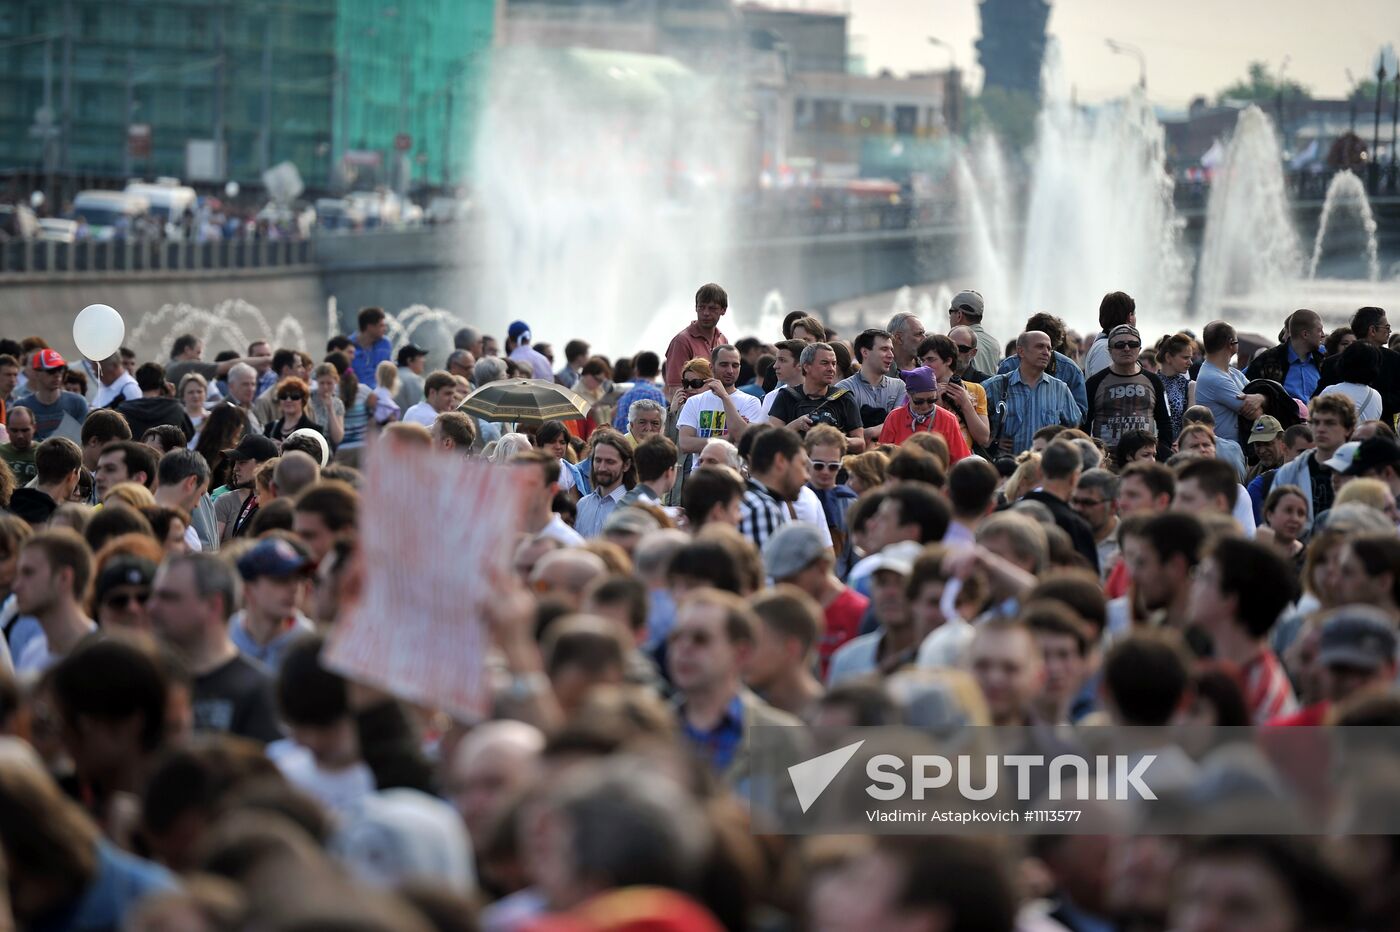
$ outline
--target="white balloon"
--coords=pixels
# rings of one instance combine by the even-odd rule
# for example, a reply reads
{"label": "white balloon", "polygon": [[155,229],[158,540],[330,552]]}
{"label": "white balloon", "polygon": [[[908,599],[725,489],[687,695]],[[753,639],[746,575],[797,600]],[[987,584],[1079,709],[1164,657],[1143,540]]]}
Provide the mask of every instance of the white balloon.
{"label": "white balloon", "polygon": [[88,359],[99,362],[117,352],[125,335],[125,326],[120,314],[110,306],[99,304],[86,306],[77,316],[73,326],[73,337],[79,351]]}
{"label": "white balloon", "polygon": [[225,186],[225,193],[228,198],[236,198],[240,191],[240,185],[235,181],[229,181]]}

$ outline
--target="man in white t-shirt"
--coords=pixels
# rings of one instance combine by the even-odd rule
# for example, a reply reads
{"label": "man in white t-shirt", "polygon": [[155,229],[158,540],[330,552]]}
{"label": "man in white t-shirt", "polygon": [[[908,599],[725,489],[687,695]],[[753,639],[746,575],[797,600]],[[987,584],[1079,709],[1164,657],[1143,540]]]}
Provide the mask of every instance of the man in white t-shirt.
{"label": "man in white t-shirt", "polygon": [[92,408],[102,408],[112,406],[119,398],[123,400],[135,400],[144,396],[134,377],[124,367],[119,353],[113,353],[111,356],[93,365],[97,371],[97,389],[92,404]]}
{"label": "man in white t-shirt", "polygon": [[721,437],[736,443],[747,429],[763,412],[758,398],[735,390],[741,363],[740,353],[735,347],[725,344],[714,349],[710,358],[715,377],[705,384],[705,391],[686,400],[677,421],[680,438],[680,452],[692,455],[692,466],[710,438]]}
{"label": "man in white t-shirt", "polygon": [[401,417],[404,422],[416,423],[431,429],[439,414],[454,409],[458,402],[458,386],[455,377],[446,372],[439,370],[428,375],[424,381],[424,400],[408,408]]}

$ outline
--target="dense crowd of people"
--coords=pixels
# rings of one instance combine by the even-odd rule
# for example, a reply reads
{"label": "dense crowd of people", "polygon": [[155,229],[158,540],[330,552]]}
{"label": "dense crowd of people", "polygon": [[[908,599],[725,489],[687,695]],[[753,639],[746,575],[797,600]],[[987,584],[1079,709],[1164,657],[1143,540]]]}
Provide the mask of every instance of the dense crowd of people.
{"label": "dense crowd of people", "polygon": [[[813,313],[791,313],[779,333],[725,336],[726,291],[708,283],[670,345],[610,360],[576,337],[557,351],[517,320],[501,340],[464,327],[438,370],[423,347],[390,345],[384,311],[370,307],[321,356],[260,342],[207,359],[198,334],[176,335],[167,358],[70,362],[40,336],[0,338],[0,841],[8,884],[0,921],[22,930],[444,929],[523,930],[1288,930],[1393,928],[1400,913],[1400,844],[1393,835],[1298,837],[1278,834],[786,837],[763,832],[748,809],[754,725],[1022,725],[1068,735],[1096,725],[1400,725],[1396,644],[1400,615],[1400,364],[1384,309],[1366,306],[1330,332],[1313,310],[1288,314],[1276,345],[1259,346],[1223,319],[1194,332],[1143,334],[1129,294],[1104,295],[1094,330],[1082,338],[1052,313],[1033,314],[1019,334],[988,333],[983,296],[964,290],[937,322],[897,312],[885,328],[840,335]],[[486,611],[493,713],[468,722],[341,675],[323,657],[373,573],[413,574],[414,566],[366,566],[362,471],[387,436],[413,455],[474,457],[513,471],[527,499],[517,536],[488,543],[511,555]],[[463,400],[493,383],[515,377],[539,393],[582,398],[588,414],[568,420],[497,422]],[[1177,777],[1205,802],[1249,775],[1184,761]],[[451,514],[410,516],[426,529]]]}

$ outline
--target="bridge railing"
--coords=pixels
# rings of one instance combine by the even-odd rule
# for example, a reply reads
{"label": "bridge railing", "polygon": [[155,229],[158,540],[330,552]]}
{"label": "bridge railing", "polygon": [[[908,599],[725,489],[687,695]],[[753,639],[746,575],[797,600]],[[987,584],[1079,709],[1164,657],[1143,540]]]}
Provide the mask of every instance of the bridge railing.
{"label": "bridge railing", "polygon": [[312,240],[270,240],[244,239],[201,242],[116,240],[105,241],[83,240],[70,243],[30,239],[0,241],[0,276],[14,275],[125,274],[235,272],[289,268],[310,265],[314,260],[314,245]]}

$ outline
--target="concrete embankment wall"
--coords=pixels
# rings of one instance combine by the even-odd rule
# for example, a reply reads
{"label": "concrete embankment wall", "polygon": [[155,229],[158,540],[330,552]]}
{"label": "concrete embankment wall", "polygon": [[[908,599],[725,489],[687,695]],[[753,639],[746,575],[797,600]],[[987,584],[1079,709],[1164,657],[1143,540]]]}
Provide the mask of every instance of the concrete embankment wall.
{"label": "concrete embankment wall", "polygon": [[[207,337],[207,360],[223,348],[245,350],[247,345],[233,346],[234,339],[269,339],[277,345],[296,345],[297,339],[277,344],[279,322],[287,318],[297,321],[307,350],[319,358],[327,338],[325,299],[319,271],[312,266],[266,272],[208,273],[184,276],[172,273],[105,275],[92,274],[14,277],[0,282],[0,334],[17,339],[33,334],[42,335],[65,356],[78,353],[72,342],[72,320],[83,307],[95,303],[108,304],[121,312],[127,324],[127,343],[143,358],[156,358],[164,338],[181,328]],[[179,305],[213,311],[224,305],[223,324],[180,310]],[[260,310],[265,323],[241,305],[239,300]],[[280,335],[287,339],[288,324]]]}

